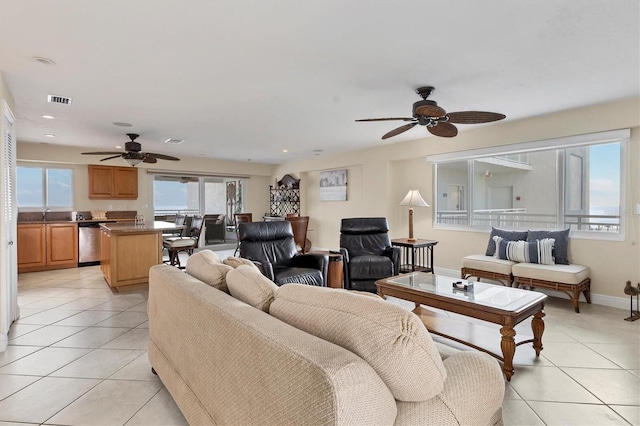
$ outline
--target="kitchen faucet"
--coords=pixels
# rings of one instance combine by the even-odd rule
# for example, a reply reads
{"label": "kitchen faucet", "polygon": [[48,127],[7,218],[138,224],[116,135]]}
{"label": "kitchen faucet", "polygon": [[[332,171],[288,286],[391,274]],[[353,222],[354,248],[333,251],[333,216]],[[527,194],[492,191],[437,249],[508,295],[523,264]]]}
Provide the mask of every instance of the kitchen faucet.
{"label": "kitchen faucet", "polygon": [[42,220],[45,221],[46,221],[46,215],[50,210],[51,209],[47,208],[43,210],[43,215]]}

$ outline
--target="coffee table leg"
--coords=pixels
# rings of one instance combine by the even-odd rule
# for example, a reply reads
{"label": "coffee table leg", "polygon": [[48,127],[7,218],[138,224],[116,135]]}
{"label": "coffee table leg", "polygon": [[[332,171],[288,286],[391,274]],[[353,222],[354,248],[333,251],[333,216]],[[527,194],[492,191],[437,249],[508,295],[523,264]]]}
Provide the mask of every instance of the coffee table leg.
{"label": "coffee table leg", "polygon": [[514,373],[513,363],[513,359],[515,352],[516,346],[514,336],[515,338],[516,333],[512,326],[504,325],[500,330],[502,337],[501,344],[501,348],[503,356],[503,371],[506,377],[507,381],[509,381]]}
{"label": "coffee table leg", "polygon": [[534,337],[533,346],[535,350],[537,356],[539,356],[542,349],[543,349],[542,340],[542,336],[545,328],[543,318],[545,314],[542,310],[534,314],[531,325]]}

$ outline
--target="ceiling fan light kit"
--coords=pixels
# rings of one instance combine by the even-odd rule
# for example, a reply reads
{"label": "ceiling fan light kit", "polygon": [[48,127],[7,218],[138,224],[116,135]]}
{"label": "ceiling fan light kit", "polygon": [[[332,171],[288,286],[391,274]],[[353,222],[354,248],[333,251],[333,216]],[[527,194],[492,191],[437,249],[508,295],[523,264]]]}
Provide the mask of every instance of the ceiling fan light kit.
{"label": "ceiling fan light kit", "polygon": [[86,155],[109,155],[110,157],[103,158],[99,161],[104,161],[120,157],[129,165],[134,167],[143,162],[152,164],[157,162],[158,159],[173,161],[179,161],[178,158],[162,154],[146,152],[141,152],[142,148],[141,144],[134,140],[140,136],[138,134],[128,133],[127,134],[131,141],[125,143],[125,152],[86,152],[81,154]]}
{"label": "ceiling fan light kit", "polygon": [[381,139],[385,139],[395,136],[408,130],[417,125],[425,126],[431,134],[441,137],[455,137],[458,133],[458,128],[452,123],[459,124],[478,124],[491,122],[501,120],[507,117],[503,114],[484,111],[464,111],[448,113],[434,101],[426,98],[435,90],[433,86],[426,86],[416,89],[416,93],[423,99],[414,103],[412,109],[413,117],[397,117],[385,118],[363,119],[356,120],[356,122],[371,121],[409,121],[409,123],[392,130],[383,135]]}

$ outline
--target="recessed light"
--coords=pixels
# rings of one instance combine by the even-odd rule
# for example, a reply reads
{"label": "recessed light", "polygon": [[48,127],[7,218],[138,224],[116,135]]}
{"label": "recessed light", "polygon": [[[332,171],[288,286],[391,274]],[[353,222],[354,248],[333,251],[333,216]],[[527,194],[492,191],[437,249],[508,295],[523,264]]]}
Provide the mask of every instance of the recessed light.
{"label": "recessed light", "polygon": [[47,119],[55,119],[55,117],[51,115],[43,115],[40,117]]}
{"label": "recessed light", "polygon": [[164,143],[171,144],[180,144],[186,141],[184,139],[174,138],[168,138],[168,139],[164,141]]}
{"label": "recessed light", "polygon": [[116,126],[123,127],[132,127],[132,124],[124,122],[113,122],[112,124]]}
{"label": "recessed light", "polygon": [[284,153],[288,153],[289,152],[288,149],[283,149],[282,152]]}
{"label": "recessed light", "polygon": [[120,149],[123,147],[119,145],[116,145],[115,147],[116,149]]}
{"label": "recessed light", "polygon": [[46,65],[55,65],[55,62],[52,60],[48,58],[36,56],[32,58],[32,59],[37,62]]}
{"label": "recessed light", "polygon": [[53,134],[45,134],[44,136],[46,137],[53,138],[56,136]]}

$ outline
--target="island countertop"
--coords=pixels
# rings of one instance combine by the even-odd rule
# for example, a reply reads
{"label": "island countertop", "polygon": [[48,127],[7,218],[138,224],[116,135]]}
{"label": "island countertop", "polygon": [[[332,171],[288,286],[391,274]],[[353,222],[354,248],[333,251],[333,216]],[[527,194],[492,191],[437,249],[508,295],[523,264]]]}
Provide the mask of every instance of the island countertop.
{"label": "island countertop", "polygon": [[169,222],[157,221],[146,223],[147,224],[120,223],[100,223],[101,228],[114,234],[137,233],[158,233],[169,230],[177,230],[184,229],[184,226],[180,226]]}

